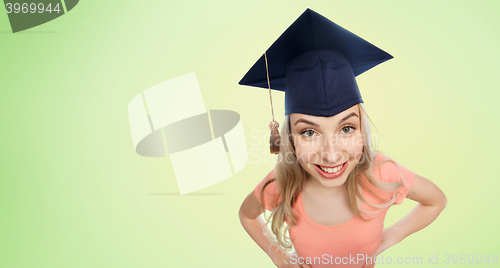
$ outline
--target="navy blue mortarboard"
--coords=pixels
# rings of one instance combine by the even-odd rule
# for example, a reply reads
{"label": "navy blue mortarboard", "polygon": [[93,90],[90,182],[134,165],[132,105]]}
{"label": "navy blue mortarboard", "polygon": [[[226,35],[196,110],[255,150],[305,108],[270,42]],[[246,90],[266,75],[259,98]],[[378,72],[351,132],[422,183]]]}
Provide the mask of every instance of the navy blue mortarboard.
{"label": "navy blue mortarboard", "polygon": [[266,88],[268,88],[268,83],[266,70],[268,65],[270,89],[285,91],[285,115],[292,113],[301,113],[316,116],[333,116],[363,101],[354,77],[383,62],[392,58],[392,56],[312,10],[307,9],[270,47],[266,52],[252,67],[238,84]]}

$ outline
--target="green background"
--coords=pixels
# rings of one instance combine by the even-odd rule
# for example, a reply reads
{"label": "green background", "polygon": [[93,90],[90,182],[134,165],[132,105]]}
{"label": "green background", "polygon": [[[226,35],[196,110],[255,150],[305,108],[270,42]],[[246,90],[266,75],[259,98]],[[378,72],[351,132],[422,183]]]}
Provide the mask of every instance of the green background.
{"label": "green background", "polygon": [[[498,179],[499,91],[500,34],[500,1],[163,1],[81,1],[70,13],[35,28],[12,34],[6,12],[0,13],[0,267],[273,267],[272,262],[244,231],[238,219],[238,211],[242,201],[274,166],[265,144],[256,144],[256,138],[269,135],[270,108],[267,90],[238,86],[238,81],[280,34],[308,7],[330,19],[393,55],[393,59],[358,77],[358,83],[369,114],[376,127],[380,150],[411,170],[434,181],[448,196],[448,206],[434,223],[383,253],[384,257],[422,257],[425,265],[429,257],[438,255],[441,264],[445,254],[500,254],[498,235],[498,207],[500,183]],[[243,170],[229,179],[198,192],[180,197],[169,158],[144,158],[135,153],[129,127],[127,107],[131,99],[153,85],[190,72],[196,72],[207,109],[229,109],[241,114],[249,151],[249,162]],[[390,210],[385,223],[391,224],[411,210],[415,203],[408,199],[401,205]],[[274,92],[275,113],[279,122],[283,121],[283,94]]]}

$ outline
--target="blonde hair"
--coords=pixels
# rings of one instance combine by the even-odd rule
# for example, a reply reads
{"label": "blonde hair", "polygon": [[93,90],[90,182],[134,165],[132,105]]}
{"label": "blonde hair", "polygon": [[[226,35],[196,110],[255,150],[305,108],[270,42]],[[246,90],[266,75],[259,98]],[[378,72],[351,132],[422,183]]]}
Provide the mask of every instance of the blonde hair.
{"label": "blonde hair", "polygon": [[[280,246],[285,249],[290,250],[292,247],[291,242],[289,237],[285,236],[289,229],[297,224],[297,217],[293,211],[293,207],[302,189],[302,182],[306,179],[307,173],[298,162],[291,134],[290,123],[290,115],[287,115],[282,126],[278,159],[275,169],[275,178],[270,180],[265,183],[261,191],[261,203],[264,204],[264,190],[271,182],[276,181],[279,192],[279,196],[274,200],[276,206],[266,220],[265,229],[270,222],[271,224],[270,228],[275,238],[267,237],[271,242]],[[357,104],[360,114],[360,128],[363,139],[363,148],[361,157],[359,162],[354,169],[349,175],[344,185],[346,189],[350,207],[359,218],[366,221],[357,205],[357,198],[371,206],[380,209],[377,211],[362,211],[368,213],[377,213],[385,208],[390,206],[395,202],[396,196],[396,191],[402,184],[401,182],[389,183],[378,182],[370,172],[379,167],[384,163],[390,161],[394,163],[398,168],[402,177],[401,169],[396,162],[391,159],[386,159],[373,163],[378,153],[371,148],[370,120],[366,112],[362,103]],[[393,191],[393,198],[388,202],[373,192],[362,179],[363,174],[368,182],[379,189],[387,191]],[[384,203],[382,204],[374,204],[364,199],[359,189],[358,185]],[[281,202],[277,202],[279,197],[282,198]],[[286,227],[283,226],[286,221],[287,223]]]}

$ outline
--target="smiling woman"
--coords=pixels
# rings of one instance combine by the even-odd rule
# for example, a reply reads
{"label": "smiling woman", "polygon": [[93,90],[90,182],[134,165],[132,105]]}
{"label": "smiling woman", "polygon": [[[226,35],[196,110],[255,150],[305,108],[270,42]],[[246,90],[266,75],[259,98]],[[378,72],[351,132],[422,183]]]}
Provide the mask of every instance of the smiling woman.
{"label": "smiling woman", "polygon": [[[373,258],[389,247],[394,245],[411,233],[430,223],[444,207],[445,199],[441,191],[426,179],[415,174],[390,158],[370,149],[367,117],[362,104],[358,104],[333,117],[321,117],[299,114],[287,115],[282,127],[282,140],[277,166],[257,186],[245,200],[240,211],[240,218],[244,227],[254,239],[269,255],[278,267],[325,267],[330,267],[334,264],[330,260],[344,260],[354,256],[367,256],[362,259],[342,265],[346,267],[360,267],[366,263],[371,264]],[[395,204],[401,204],[406,197],[421,201],[424,205],[420,206],[410,215],[389,228],[383,229],[385,216],[389,208]],[[271,222],[271,235],[265,233],[266,225],[257,218],[265,209],[273,212],[267,220]],[[306,263],[301,266],[292,262],[302,260]],[[342,166],[338,171],[330,170],[324,171],[320,168],[333,169]],[[291,249],[293,242],[294,252],[288,252],[283,249]],[[287,230],[290,237],[284,236]],[[415,199],[417,192],[420,196]],[[351,116],[352,112],[358,116]]]}
{"label": "smiling woman", "polygon": [[[373,267],[375,257],[388,248],[395,245],[407,236],[423,228],[432,222],[446,206],[446,197],[438,187],[428,180],[412,172],[389,157],[374,151],[371,147],[369,121],[354,77],[392,57],[384,52],[311,10],[306,10],[267,51],[264,60],[269,59],[268,87],[285,91],[285,119],[282,125],[276,166],[255,188],[246,198],[241,206],[239,214],[242,225],[255,242],[268,254],[277,267],[332,267],[340,264],[344,267]],[[387,211],[392,205],[401,204],[406,197],[418,202],[416,208],[394,225],[384,229],[384,221]],[[264,86],[261,69],[263,61],[259,60],[239,83],[254,86]],[[271,235],[267,231],[267,224],[258,217],[266,209],[272,212],[266,221],[271,223]],[[273,122],[270,127],[277,127],[277,123]]]}
{"label": "smiling woman", "polygon": [[315,181],[325,187],[340,186],[346,181],[347,175],[355,168],[361,157],[363,149],[363,139],[360,127],[360,109],[358,104],[332,117],[318,117],[307,115],[294,113],[290,115],[289,120],[292,122],[291,133],[295,147],[295,152],[303,169],[310,174],[316,174]]}

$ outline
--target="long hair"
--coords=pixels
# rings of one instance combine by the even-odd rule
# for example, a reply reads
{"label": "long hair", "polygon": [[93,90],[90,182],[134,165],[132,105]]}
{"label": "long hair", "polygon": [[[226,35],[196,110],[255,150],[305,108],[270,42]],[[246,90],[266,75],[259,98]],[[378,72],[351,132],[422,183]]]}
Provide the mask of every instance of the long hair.
{"label": "long hair", "polygon": [[[290,115],[287,115],[282,125],[281,136],[278,159],[275,169],[275,177],[265,183],[261,191],[261,203],[264,204],[264,190],[271,182],[276,181],[280,196],[282,201],[278,203],[276,199],[276,206],[266,220],[265,228],[271,223],[270,229],[275,238],[267,236],[270,242],[278,245],[289,251],[292,247],[290,238],[286,235],[291,228],[297,224],[297,217],[293,211],[293,207],[302,189],[302,182],[306,179],[307,173],[298,162],[291,134],[290,123]],[[360,128],[363,139],[363,148],[360,160],[348,177],[343,186],[346,188],[349,205],[356,215],[363,220],[370,220],[361,215],[361,212],[357,205],[357,198],[371,206],[380,209],[377,211],[362,211],[366,213],[376,213],[393,204],[396,198],[396,191],[402,184],[401,182],[389,183],[383,183],[376,180],[371,171],[379,167],[384,163],[390,161],[394,163],[398,168],[402,177],[401,170],[397,163],[390,159],[386,159],[373,163],[377,155],[376,151],[372,150],[369,118],[362,103],[357,104],[360,114]],[[389,191],[393,191],[393,198],[388,202],[373,192],[362,179],[363,174],[368,183],[382,190]],[[374,204],[364,199],[359,189],[358,184],[363,189],[375,196],[383,204]]]}

